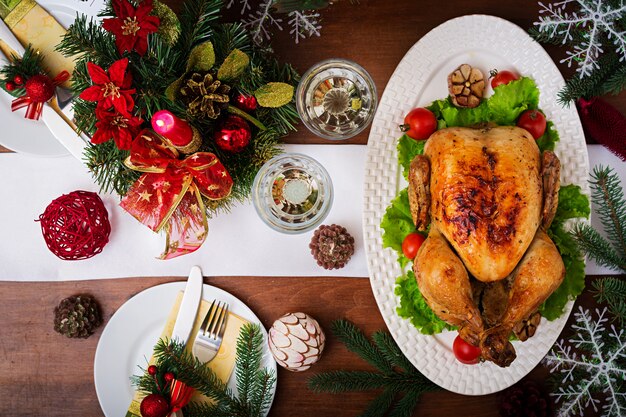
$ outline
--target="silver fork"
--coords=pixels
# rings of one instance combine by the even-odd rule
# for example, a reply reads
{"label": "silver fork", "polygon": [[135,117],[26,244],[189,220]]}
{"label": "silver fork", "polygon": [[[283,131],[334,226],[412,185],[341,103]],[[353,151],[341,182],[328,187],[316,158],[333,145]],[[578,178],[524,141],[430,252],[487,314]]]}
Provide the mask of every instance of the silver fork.
{"label": "silver fork", "polygon": [[198,332],[192,349],[193,353],[201,362],[206,363],[214,359],[221,345],[226,325],[228,314],[228,304],[214,300],[209,309]]}

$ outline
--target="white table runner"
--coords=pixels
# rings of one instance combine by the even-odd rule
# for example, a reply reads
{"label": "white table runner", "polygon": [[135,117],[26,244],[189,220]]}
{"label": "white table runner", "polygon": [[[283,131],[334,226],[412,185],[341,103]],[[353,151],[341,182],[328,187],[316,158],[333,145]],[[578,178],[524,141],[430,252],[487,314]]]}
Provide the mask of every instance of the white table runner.
{"label": "white table runner", "polygon": [[[37,280],[53,281],[144,276],[186,276],[192,265],[200,265],[206,276],[236,276],[241,275],[264,276],[337,276],[368,277],[368,272],[364,248],[362,242],[362,226],[363,176],[366,146],[357,145],[286,145],[286,151],[304,153],[318,160],[328,171],[333,181],[335,196],[332,209],[324,224],[336,223],[345,226],[356,240],[355,254],[344,269],[328,271],[317,266],[308,248],[313,231],[295,236],[275,232],[260,221],[251,203],[238,206],[230,213],[221,215],[209,221],[209,235],[204,245],[195,253],[166,261],[155,259],[163,250],[165,236],[154,233],[134,219],[118,206],[119,198],[113,195],[101,195],[109,212],[112,230],[109,242],[101,254],[87,260],[77,261],[63,261],[54,256],[46,247],[39,224],[34,221],[54,198],[78,189],[99,191],[83,164],[71,157],[43,159],[17,154],[0,154],[0,195],[4,197],[0,209],[0,280],[32,281]],[[623,184],[626,184],[626,165],[601,146],[589,146],[591,166],[599,164],[609,165],[620,171]],[[611,273],[589,261],[587,274]],[[593,225],[600,230],[595,220]]]}

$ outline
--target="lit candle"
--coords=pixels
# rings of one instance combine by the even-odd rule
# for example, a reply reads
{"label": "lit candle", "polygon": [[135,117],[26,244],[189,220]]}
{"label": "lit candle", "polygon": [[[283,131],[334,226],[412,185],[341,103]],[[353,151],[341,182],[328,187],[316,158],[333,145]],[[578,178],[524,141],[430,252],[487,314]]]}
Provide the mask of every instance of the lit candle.
{"label": "lit candle", "polygon": [[177,117],[168,110],[160,110],[153,115],[151,122],[154,131],[168,139],[174,146],[185,146],[192,142],[193,136],[193,132],[191,126],[185,121]]}

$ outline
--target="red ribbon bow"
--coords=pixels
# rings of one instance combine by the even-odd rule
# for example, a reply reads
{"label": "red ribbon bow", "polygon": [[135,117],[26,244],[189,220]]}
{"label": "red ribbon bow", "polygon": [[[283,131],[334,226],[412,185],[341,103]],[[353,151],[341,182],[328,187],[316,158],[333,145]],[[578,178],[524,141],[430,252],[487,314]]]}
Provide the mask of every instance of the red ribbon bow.
{"label": "red ribbon bow", "polygon": [[131,144],[130,155],[123,163],[130,168],[144,173],[132,186],[119,205],[153,231],[160,232],[165,226],[166,234],[166,248],[160,259],[169,259],[195,251],[202,245],[208,232],[207,220],[202,196],[212,200],[217,200],[227,197],[231,192],[233,181],[227,170],[213,153],[197,152],[182,160],[178,159],[180,153],[152,130],[143,130]]}
{"label": "red ribbon bow", "polygon": [[170,393],[170,404],[169,415],[178,411],[188,404],[195,390],[184,383],[176,379],[171,380]]}
{"label": "red ribbon bow", "polygon": [[[44,101],[35,101],[30,97],[27,94],[12,101],[11,108],[13,112],[24,107],[27,107],[25,115],[25,118],[33,120],[38,120],[42,113],[43,109]],[[56,87],[66,81],[70,76],[69,72],[64,70],[57,75],[52,81],[53,87]]]}

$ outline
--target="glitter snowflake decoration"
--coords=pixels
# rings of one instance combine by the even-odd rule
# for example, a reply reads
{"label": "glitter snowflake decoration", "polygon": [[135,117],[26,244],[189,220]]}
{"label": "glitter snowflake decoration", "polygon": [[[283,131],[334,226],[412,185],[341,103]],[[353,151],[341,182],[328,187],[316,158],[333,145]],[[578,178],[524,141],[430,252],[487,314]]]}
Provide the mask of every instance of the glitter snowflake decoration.
{"label": "glitter snowflake decoration", "polygon": [[[615,2],[599,0],[566,0],[546,5],[540,2],[540,13],[539,22],[535,23],[539,31],[547,34],[565,44],[569,42],[573,44],[573,50],[567,51],[567,57],[560,61],[570,66],[575,62],[579,65],[576,70],[581,78],[588,76],[599,67],[598,58],[604,52],[603,48],[611,44],[616,48],[616,52],[620,57],[620,61],[626,60],[626,31],[621,30],[617,22],[626,16],[626,4],[621,0],[618,6],[614,6]],[[571,6],[577,6],[577,10],[571,10]]]}
{"label": "glitter snowflake decoration", "polygon": [[[551,372],[560,371],[563,379],[557,391],[551,394],[562,404],[558,416],[581,415],[591,406],[597,413],[601,407],[602,417],[626,416],[626,371],[624,367],[626,360],[626,336],[621,328],[618,332],[614,325],[607,328],[607,309],[600,311],[596,309],[597,319],[593,318],[588,311],[579,307],[579,311],[575,313],[576,322],[572,327],[577,333],[566,343],[562,338],[544,359]],[[603,400],[598,398],[598,392]]]}
{"label": "glitter snowflake decoration", "polygon": [[[270,39],[272,30],[283,30],[283,19],[276,16],[273,7],[275,0],[265,0],[260,3],[257,8],[253,11],[249,0],[231,0],[227,3],[226,8],[230,8],[238,4],[243,16],[248,11],[247,17],[243,18],[242,22],[248,29],[251,34],[253,41],[258,44]],[[296,45],[302,39],[313,36],[320,36],[321,26],[321,19],[320,14],[314,11],[297,11],[292,11],[287,14],[287,24],[290,28],[289,34],[294,38]]]}

